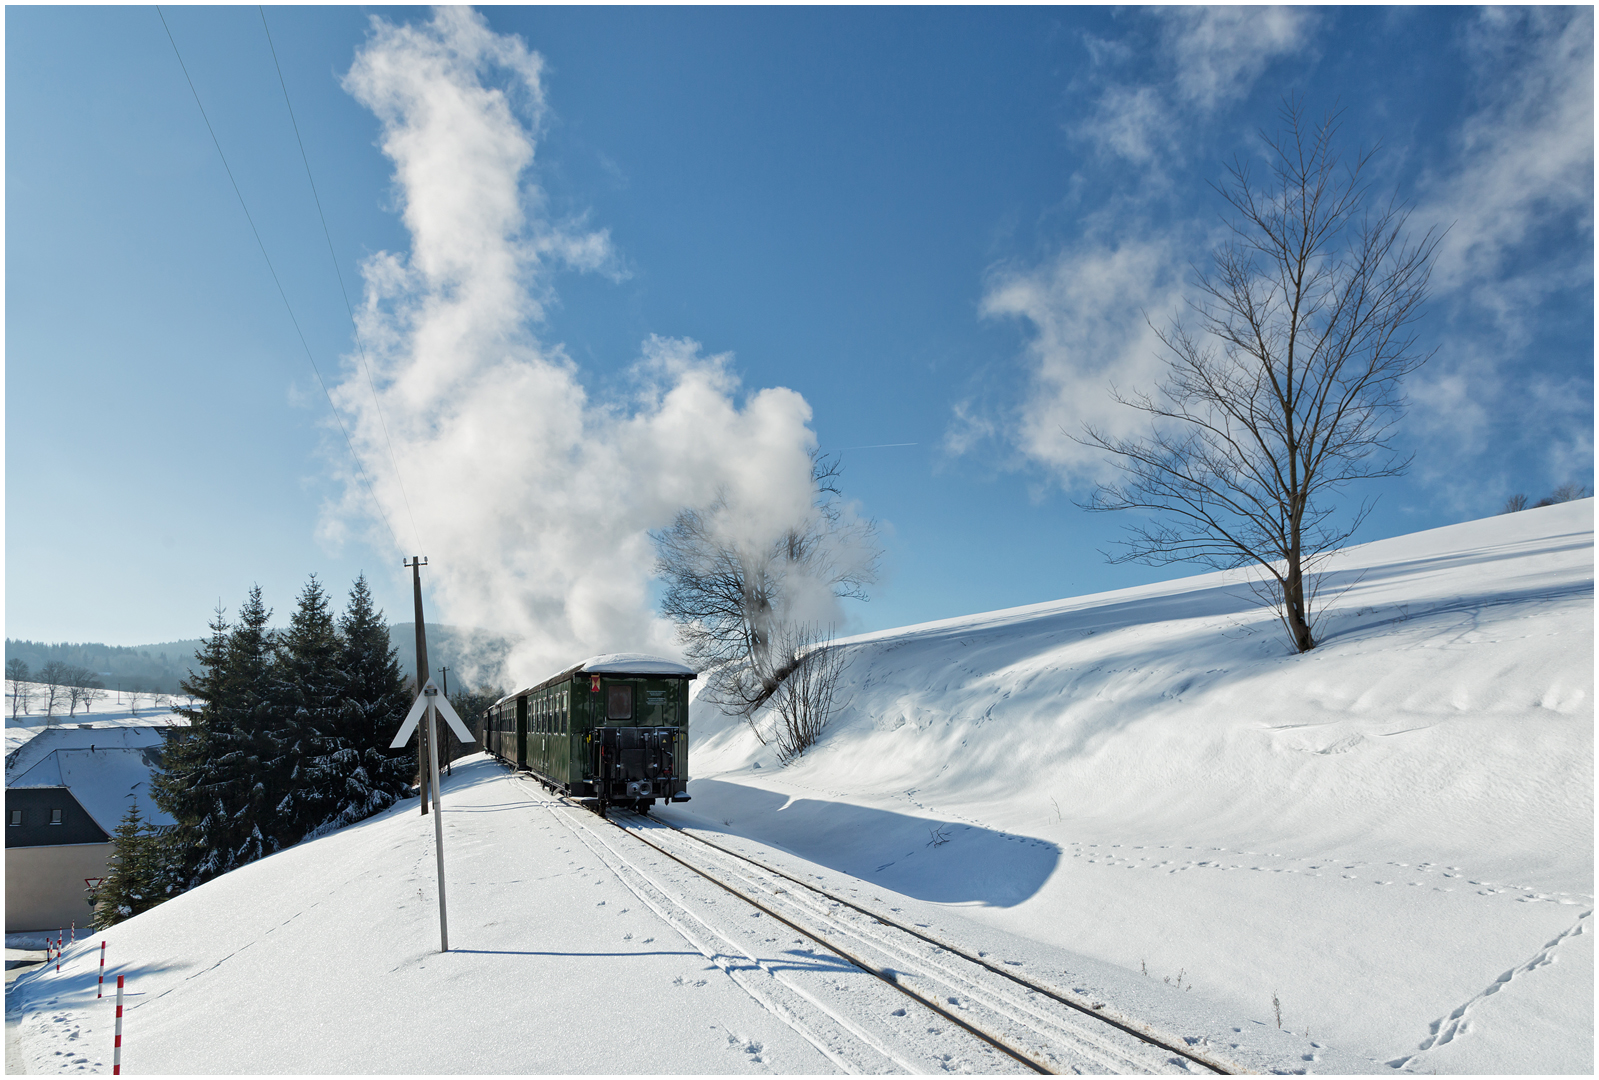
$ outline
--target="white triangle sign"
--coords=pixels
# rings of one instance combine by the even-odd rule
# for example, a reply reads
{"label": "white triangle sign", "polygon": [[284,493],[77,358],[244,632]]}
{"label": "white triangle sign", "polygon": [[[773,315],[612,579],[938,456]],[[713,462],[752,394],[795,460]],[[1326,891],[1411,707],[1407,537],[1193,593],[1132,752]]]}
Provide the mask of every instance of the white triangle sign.
{"label": "white triangle sign", "polygon": [[430,699],[443,717],[463,743],[472,743],[476,741],[444,695],[440,693],[435,683],[430,678],[415,700],[389,748],[402,748],[414,733]]}

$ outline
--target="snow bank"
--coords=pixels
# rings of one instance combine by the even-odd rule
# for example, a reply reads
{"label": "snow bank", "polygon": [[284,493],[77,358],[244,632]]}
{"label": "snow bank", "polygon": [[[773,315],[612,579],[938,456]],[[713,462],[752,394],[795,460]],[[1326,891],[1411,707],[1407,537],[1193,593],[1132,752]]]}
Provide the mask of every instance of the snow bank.
{"label": "snow bank", "polygon": [[1350,548],[1330,566],[1324,593],[1337,599],[1319,627],[1320,649],[1294,657],[1272,615],[1256,607],[1240,574],[1217,574],[848,638],[843,709],[822,744],[783,770],[745,727],[698,704],[688,814],[916,898],[966,906],[966,919],[1132,970],[1183,976],[1220,1007],[1275,1024],[1274,990],[1286,1025],[1377,1061],[1433,1071],[1591,1072],[1593,1064],[1593,500],[1582,500]]}

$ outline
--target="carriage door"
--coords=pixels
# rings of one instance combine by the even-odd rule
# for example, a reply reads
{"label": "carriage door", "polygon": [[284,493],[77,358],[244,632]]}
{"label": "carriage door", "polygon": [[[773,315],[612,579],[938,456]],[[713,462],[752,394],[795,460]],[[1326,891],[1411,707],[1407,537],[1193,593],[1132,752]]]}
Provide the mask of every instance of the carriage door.
{"label": "carriage door", "polygon": [[525,767],[527,762],[528,705],[527,695],[516,698],[516,764],[519,769]]}

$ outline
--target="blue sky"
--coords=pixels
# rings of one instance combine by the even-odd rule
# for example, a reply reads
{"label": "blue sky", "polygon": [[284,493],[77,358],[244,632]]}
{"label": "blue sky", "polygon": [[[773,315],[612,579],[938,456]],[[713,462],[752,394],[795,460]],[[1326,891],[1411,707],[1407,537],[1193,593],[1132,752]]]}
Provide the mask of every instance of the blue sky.
{"label": "blue sky", "polygon": [[[1102,466],[1062,432],[1117,420],[1105,387],[1159,376],[1146,324],[1175,314],[1219,232],[1224,163],[1256,155],[1287,94],[1315,113],[1341,107],[1346,152],[1377,143],[1376,188],[1412,203],[1415,230],[1448,225],[1421,334],[1436,355],[1409,384],[1411,473],[1368,490],[1381,500],[1357,539],[1372,539],[1493,514],[1511,493],[1593,481],[1592,10],[1356,9],[489,9],[445,23],[423,9],[267,8],[266,15],[348,294],[361,314],[383,414],[376,410],[256,8],[163,9],[304,334],[387,509],[378,516],[266,267],[154,8],[10,8],[6,11],[6,635],[130,643],[199,635],[218,600],[232,610],[254,582],[283,615],[311,571],[340,593],[364,569],[392,619],[410,618],[404,554],[428,554],[432,615],[530,637],[529,665],[613,647],[656,647],[646,530],[722,486],[780,501],[804,440],[844,454],[844,492],[881,528],[885,571],[868,604],[847,604],[851,628],[872,629],[1130,585],[1192,571],[1104,562],[1121,523],[1076,507]],[[422,117],[445,97],[460,115]]]}

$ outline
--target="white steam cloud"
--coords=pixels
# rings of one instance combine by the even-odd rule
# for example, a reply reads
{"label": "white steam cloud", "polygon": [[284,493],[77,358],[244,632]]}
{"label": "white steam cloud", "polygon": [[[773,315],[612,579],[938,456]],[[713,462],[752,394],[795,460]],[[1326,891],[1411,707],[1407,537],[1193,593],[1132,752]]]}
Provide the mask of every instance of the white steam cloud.
{"label": "white steam cloud", "polygon": [[[541,191],[528,179],[545,104],[541,58],[515,36],[497,35],[470,9],[439,9],[429,22],[400,27],[376,18],[344,85],[382,121],[382,150],[393,162],[398,205],[412,239],[409,253],[379,253],[365,263],[366,295],[359,321],[383,414],[364,375],[352,366],[336,397],[353,424],[355,445],[389,521],[410,545],[412,510],[429,556],[430,617],[504,634],[516,641],[509,678],[537,678],[595,652],[638,650],[676,655],[672,629],[652,612],[649,591],[654,554],[647,531],[669,524],[678,509],[724,499],[753,538],[775,537],[811,511],[809,405],[793,390],[768,388],[742,398],[727,355],[705,356],[696,342],[650,337],[621,392],[599,401],[586,392],[572,361],[533,332],[551,299],[551,276],[558,267],[605,271],[617,263],[608,234],[547,220]],[[355,520],[377,530],[364,484],[347,475],[344,499],[324,516],[324,532],[335,539]],[[388,453],[391,440],[404,490]]]}

